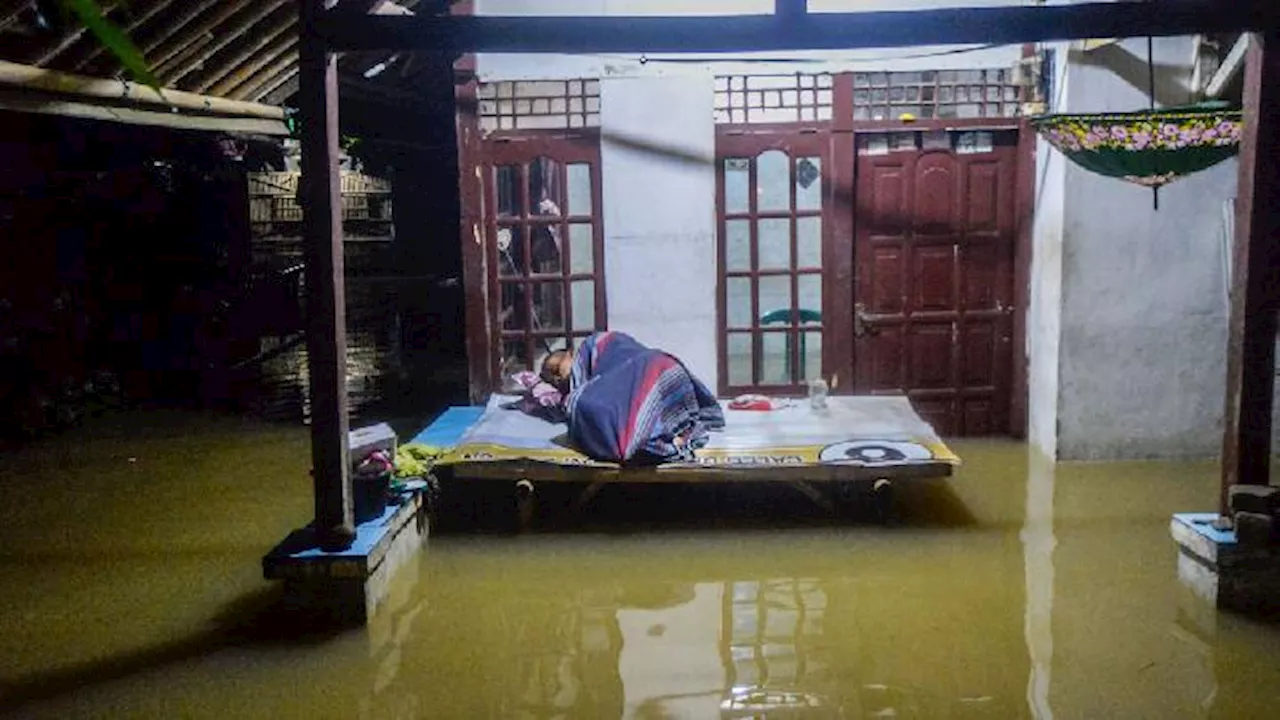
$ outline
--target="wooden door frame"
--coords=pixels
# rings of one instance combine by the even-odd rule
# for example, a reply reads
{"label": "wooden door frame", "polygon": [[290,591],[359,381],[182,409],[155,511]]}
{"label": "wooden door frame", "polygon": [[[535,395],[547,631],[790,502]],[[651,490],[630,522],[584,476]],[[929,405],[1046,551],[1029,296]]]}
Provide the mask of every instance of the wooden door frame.
{"label": "wooden door frame", "polygon": [[[729,384],[727,305],[725,280],[727,276],[725,238],[726,214],[723,162],[730,157],[754,157],[771,150],[780,150],[793,159],[801,154],[819,154],[822,159],[822,207],[819,215],[822,225],[820,248],[822,260],[822,319],[821,330],[823,341],[820,375],[826,378],[837,359],[828,347],[826,338],[831,326],[827,320],[828,309],[839,299],[833,292],[826,265],[835,236],[831,227],[834,179],[832,148],[829,121],[781,124],[721,125],[716,128],[716,276],[717,338],[718,394],[732,394],[742,391],[761,392],[778,395],[803,393],[798,385],[737,387]],[[762,349],[754,340],[760,313],[754,312],[753,323],[752,366],[754,370],[762,361]],[[792,363],[803,363],[798,342],[790,344]],[[759,246],[755,228],[751,231],[753,256]],[[758,299],[758,288],[753,284],[753,310]],[[761,276],[753,262],[752,279]],[[798,151],[796,145],[807,149]]]}
{"label": "wooden door frame", "polygon": [[[480,179],[480,208],[487,208],[480,216],[483,237],[496,238],[500,223],[496,214],[492,170],[500,165],[527,164],[537,157],[547,157],[561,164],[586,163],[591,166],[593,276],[595,284],[594,309],[596,328],[607,327],[607,280],[605,276],[603,186],[601,163],[601,136],[598,128],[574,128],[576,129],[494,131],[480,139],[474,156]],[[489,329],[487,339],[490,380],[489,391],[499,391],[505,380],[501,373],[504,336],[500,319],[502,282],[499,276],[497,241],[482,243],[485,256],[483,285],[488,293],[486,322]],[[571,303],[568,269],[562,268],[566,304]],[[569,220],[562,216],[557,223],[566,231]],[[527,193],[528,179],[522,176],[522,193]],[[575,331],[567,326],[563,334],[568,337]],[[530,200],[526,197],[522,202],[528,213]],[[569,242],[568,233],[564,231],[564,242]]]}
{"label": "wooden door frame", "polygon": [[[936,119],[912,122],[890,121],[852,122],[834,132],[833,144],[837,170],[848,165],[847,175],[837,179],[850,198],[855,201],[857,172],[856,144],[858,135],[897,132],[968,130],[987,130],[1017,133],[1015,168],[1013,288],[1015,307],[1012,320],[1012,348],[1008,434],[1014,439],[1024,439],[1027,435],[1029,390],[1026,338],[1030,296],[1030,272],[1033,249],[1035,206],[1036,135],[1027,118],[976,118],[972,119]],[[832,317],[839,330],[832,335],[833,341],[840,344],[839,355],[848,358],[848,376],[852,379],[856,359],[853,334],[853,310],[856,293],[855,282],[849,281],[847,303],[838,303],[836,309],[845,317]],[[833,248],[841,253],[838,266],[853,275],[856,242],[851,241],[846,248]],[[838,216],[847,216],[848,237],[856,238],[856,201],[846,212],[838,212]],[[841,157],[850,158],[848,163],[839,162]],[[832,222],[842,222],[837,216]]]}

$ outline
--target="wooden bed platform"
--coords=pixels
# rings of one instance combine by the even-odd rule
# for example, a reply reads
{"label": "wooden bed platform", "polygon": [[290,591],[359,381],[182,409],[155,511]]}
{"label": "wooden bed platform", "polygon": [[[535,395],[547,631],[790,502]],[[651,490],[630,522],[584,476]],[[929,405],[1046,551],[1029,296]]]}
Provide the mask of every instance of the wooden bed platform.
{"label": "wooden bed platform", "polygon": [[837,483],[863,485],[880,499],[879,504],[888,503],[894,481],[948,477],[960,461],[903,397],[862,396],[829,398],[827,409],[815,410],[802,400],[771,412],[733,411],[726,408],[726,426],[698,453],[698,463],[626,468],[593,461],[566,445],[563,425],[556,425],[501,407],[513,398],[495,395],[485,407],[451,407],[409,442],[428,447],[455,480],[510,482],[522,518],[530,517],[538,483],[578,483],[585,486],[572,508],[580,509],[607,483],[701,483],[774,482],[789,486],[825,508],[835,510],[830,497],[815,485]]}

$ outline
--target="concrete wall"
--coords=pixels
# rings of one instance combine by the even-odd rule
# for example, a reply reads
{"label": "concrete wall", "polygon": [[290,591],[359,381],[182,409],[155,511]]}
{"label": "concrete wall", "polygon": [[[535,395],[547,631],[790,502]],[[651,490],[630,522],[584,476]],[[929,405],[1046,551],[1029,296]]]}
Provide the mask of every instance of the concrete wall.
{"label": "concrete wall", "polygon": [[[601,150],[601,170],[604,210],[606,291],[610,327],[630,332],[642,342],[665,349],[681,358],[710,388],[717,385],[715,150],[712,78],[695,76],[670,78],[612,78],[601,80],[601,125],[605,135]],[[619,139],[634,139],[671,148],[689,159],[680,160],[624,145]]]}
{"label": "concrete wall", "polygon": [[[602,181],[605,239],[606,288],[609,326],[632,333],[641,340],[679,355],[709,386],[717,386],[714,76],[722,74],[796,72],[797,65],[741,62],[751,54],[736,54],[733,60],[701,63],[663,62],[664,56],[654,56],[641,63],[639,55],[484,54],[477,55],[477,72],[482,81],[596,78],[601,79]],[[773,12],[772,0],[476,0],[477,15],[723,15]],[[937,69],[1011,66],[1021,55],[1021,47],[986,48],[958,53],[953,47],[793,53],[793,57],[814,60],[801,68],[806,72]],[[952,6],[1019,4],[1019,0],[829,0],[811,3],[814,13]],[[617,140],[640,140],[706,159],[701,164],[630,149]],[[765,307],[789,305],[789,289],[786,298],[760,297]],[[821,352],[816,342],[811,354]]]}
{"label": "concrete wall", "polygon": [[[1062,288],[1062,251],[1067,159],[1040,138],[1037,147],[1037,182],[1029,302],[1025,351],[1028,358],[1028,441],[1048,457],[1057,457],[1059,371],[1059,339],[1061,332]],[[1065,61],[1055,63],[1052,87],[1058,98],[1066,97],[1069,92]],[[1063,44],[1055,48],[1059,58],[1065,58],[1068,46]]]}
{"label": "concrete wall", "polygon": [[[1084,171],[1041,144],[1028,337],[1030,438],[1045,454],[1062,459],[1203,456],[1218,453],[1223,393],[1226,312],[1221,255],[1221,205],[1236,192],[1234,161],[1180,181],[1163,190],[1161,210],[1152,210],[1150,190]],[[715,261],[713,76],[737,72],[794,72],[796,65],[772,66],[725,61],[681,65],[623,55],[570,56],[483,54],[477,60],[482,80],[596,77],[601,79],[602,168],[609,324],[681,356],[708,384],[716,385]],[[1071,55],[1056,77],[1059,112],[1123,111],[1148,106],[1145,39]],[[477,0],[480,14],[705,14],[767,11],[771,1],[581,0],[549,3],[533,0]],[[943,56],[907,58],[929,49],[795,54],[820,61],[804,71],[1010,66],[1021,48],[1006,47]],[[1169,38],[1155,42],[1160,105],[1188,102],[1191,39]],[[814,11],[827,11],[1019,3],[1014,0],[917,0],[909,2],[814,1]],[[617,139],[636,139],[675,148],[704,162],[664,157],[628,148]]]}
{"label": "concrete wall", "polygon": [[[1160,210],[1153,210],[1151,190],[1088,172],[1068,162],[1063,169],[1060,244],[1056,200],[1050,199],[1039,208],[1036,245],[1039,301],[1032,339],[1033,414],[1037,443],[1060,459],[1095,459],[1211,456],[1219,452],[1225,370],[1226,312],[1221,244],[1223,202],[1236,193],[1236,163],[1232,161],[1176,182],[1160,191]],[[1066,75],[1065,112],[1119,111],[1146,107],[1146,40],[1136,40],[1088,53],[1072,53]],[[1186,103],[1191,41],[1183,37],[1155,41],[1155,62],[1170,69],[1159,74],[1157,97],[1161,105]],[[1042,167],[1047,179],[1042,189],[1054,191],[1061,156],[1053,152]],[[1057,370],[1056,433],[1047,431],[1049,394]],[[1054,357],[1053,294],[1060,277],[1056,363]]]}

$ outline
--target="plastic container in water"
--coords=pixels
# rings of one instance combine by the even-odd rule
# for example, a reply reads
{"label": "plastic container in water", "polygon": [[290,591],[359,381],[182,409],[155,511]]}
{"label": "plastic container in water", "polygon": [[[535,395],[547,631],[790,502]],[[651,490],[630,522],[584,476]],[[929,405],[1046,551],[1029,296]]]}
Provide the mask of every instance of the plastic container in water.
{"label": "plastic container in water", "polygon": [[821,378],[817,378],[809,382],[809,398],[811,409],[818,410],[826,409],[829,390],[827,382]]}

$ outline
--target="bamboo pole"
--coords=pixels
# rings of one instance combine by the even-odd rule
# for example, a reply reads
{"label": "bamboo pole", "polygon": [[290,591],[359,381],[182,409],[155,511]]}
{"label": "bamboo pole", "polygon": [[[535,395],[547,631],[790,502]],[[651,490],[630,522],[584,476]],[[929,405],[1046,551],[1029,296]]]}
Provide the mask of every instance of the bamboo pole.
{"label": "bamboo pole", "polygon": [[274,62],[265,70],[247,79],[245,83],[229,92],[228,97],[237,100],[249,100],[259,97],[285,81],[292,74],[297,74],[300,54],[300,49],[296,48]]}
{"label": "bamboo pole", "polygon": [[195,38],[188,45],[175,55],[165,64],[159,64],[153,65],[153,71],[161,85],[166,86],[172,84],[162,77],[161,73],[171,69],[175,65],[186,61],[199,53],[215,41],[213,33],[206,33]]}
{"label": "bamboo pole", "polygon": [[260,52],[247,63],[240,66],[231,74],[221,79],[208,90],[208,94],[221,97],[226,97],[230,91],[254,77],[260,70],[272,63],[291,50],[296,50],[298,46],[298,39],[294,33],[289,33],[279,38],[269,46]]}
{"label": "bamboo pole", "polygon": [[[159,13],[171,6],[173,0],[155,0],[141,13],[135,17],[123,28],[126,33],[132,36],[135,32]],[[105,50],[106,46],[102,43],[91,43],[85,49],[69,60],[66,65],[73,72],[77,72],[94,60]]]}
{"label": "bamboo pole", "polygon": [[0,11],[0,31],[6,28],[12,23],[25,11],[30,4],[28,0],[14,0],[7,4],[3,11]]}
{"label": "bamboo pole", "polygon": [[200,0],[202,1],[189,4],[183,14],[166,24],[156,36],[139,45],[140,51],[148,58],[168,40],[181,31],[213,5],[217,4],[218,0]]}
{"label": "bamboo pole", "polygon": [[[44,66],[78,42],[88,31],[86,26],[80,25],[65,33],[51,45],[45,47],[29,55],[27,59],[28,64],[40,66]],[[106,2],[101,5],[101,12],[104,17],[109,16],[118,6],[119,2]]]}
{"label": "bamboo pole", "polygon": [[128,102],[139,105],[157,106],[202,112],[282,120],[285,116],[283,108],[263,104],[223,99],[170,89],[163,90],[163,95],[148,87],[127,81],[74,75],[0,60],[0,85],[8,85],[36,91]]}
{"label": "bamboo pole", "polygon": [[[190,84],[191,91],[204,93],[216,83],[234,73],[259,52],[277,40],[296,40],[296,37],[280,37],[290,30],[296,30],[297,22],[296,8],[289,6],[281,18],[245,46],[235,55],[224,62],[220,62],[217,67],[208,69],[200,73]],[[278,43],[272,47],[280,47]]]}
{"label": "bamboo pole", "polygon": [[155,57],[151,57],[148,51],[148,60],[154,71],[159,71],[177,56],[185,52],[203,36],[207,36],[210,32],[246,6],[248,0],[223,0],[217,11],[207,16],[199,23],[162,40],[156,49],[158,51]]}
{"label": "bamboo pole", "polygon": [[212,38],[212,42],[190,61],[173,61],[169,68],[162,70],[157,67],[157,76],[163,85],[173,85],[200,67],[217,53],[242,36],[259,22],[292,0],[269,0],[255,6],[254,12],[244,14],[238,21],[228,27],[218,27]]}
{"label": "bamboo pole", "polygon": [[234,132],[286,137],[289,133],[285,121],[258,117],[179,114],[161,108],[108,106],[84,99],[51,99],[24,91],[10,91],[0,88],[0,110],[65,117],[72,117],[127,124],[213,132]]}
{"label": "bamboo pole", "polygon": [[267,103],[270,98],[270,104],[282,104],[298,91],[300,87],[299,73],[295,72],[282,75],[277,81],[272,83],[270,87],[265,87],[256,97],[256,101]]}

